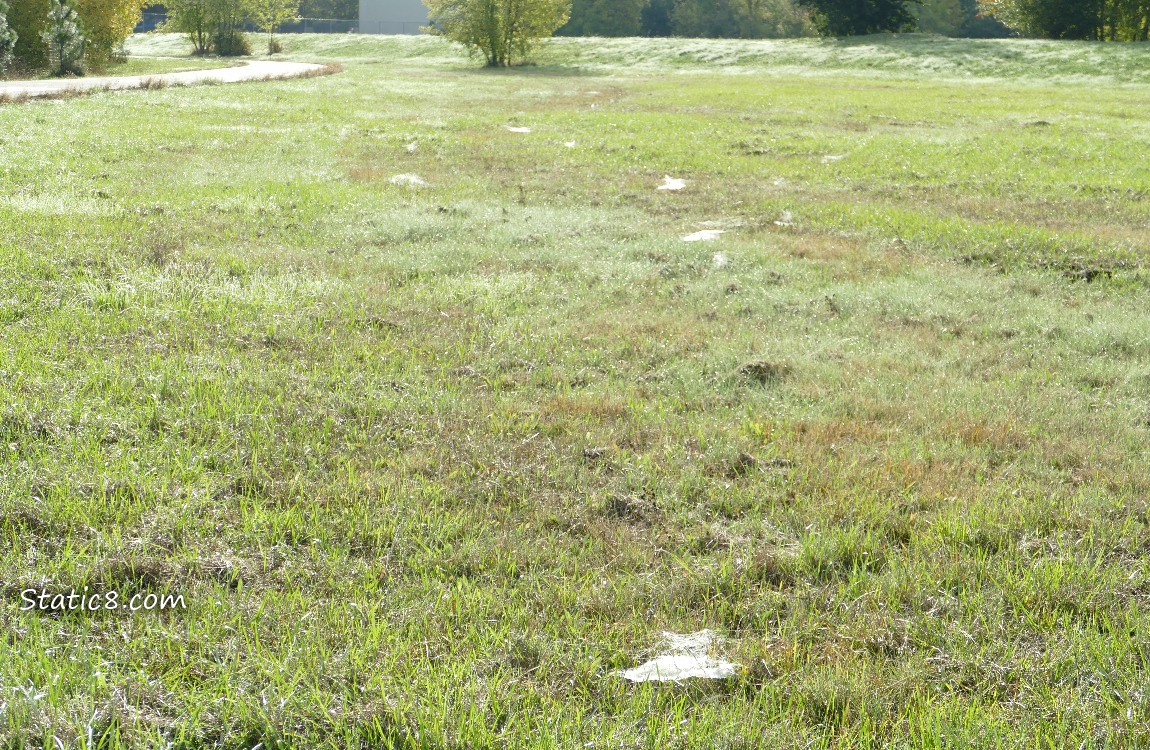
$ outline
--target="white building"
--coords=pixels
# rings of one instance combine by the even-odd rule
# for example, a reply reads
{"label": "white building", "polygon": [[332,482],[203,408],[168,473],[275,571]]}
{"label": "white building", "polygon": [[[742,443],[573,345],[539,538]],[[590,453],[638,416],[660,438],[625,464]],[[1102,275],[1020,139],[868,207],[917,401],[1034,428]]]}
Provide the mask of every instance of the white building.
{"label": "white building", "polygon": [[428,20],[427,9],[420,0],[359,0],[359,32],[367,34],[418,34],[420,27],[427,25]]}

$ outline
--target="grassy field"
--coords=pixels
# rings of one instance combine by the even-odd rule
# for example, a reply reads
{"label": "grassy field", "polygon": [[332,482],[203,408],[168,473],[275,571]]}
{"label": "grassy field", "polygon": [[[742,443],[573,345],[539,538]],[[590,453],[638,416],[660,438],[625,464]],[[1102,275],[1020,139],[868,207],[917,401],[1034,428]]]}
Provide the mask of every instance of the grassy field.
{"label": "grassy field", "polygon": [[[487,72],[435,38],[287,37],[284,58],[342,62],[344,73],[304,80],[113,94],[0,107],[0,747],[597,748],[1145,747],[1150,741],[1150,169],[1150,46],[953,41],[919,37],[793,42],[561,40],[537,55],[537,67]],[[742,666],[729,680],[631,685],[616,674],[658,652],[662,632],[719,631],[716,653]],[[24,588],[96,591],[182,594],[187,609],[164,612],[20,612]],[[130,42],[134,55],[182,54],[179,38],[149,35]],[[703,227],[729,230],[713,243],[681,240]],[[666,175],[688,180],[680,192],[655,190]]]}

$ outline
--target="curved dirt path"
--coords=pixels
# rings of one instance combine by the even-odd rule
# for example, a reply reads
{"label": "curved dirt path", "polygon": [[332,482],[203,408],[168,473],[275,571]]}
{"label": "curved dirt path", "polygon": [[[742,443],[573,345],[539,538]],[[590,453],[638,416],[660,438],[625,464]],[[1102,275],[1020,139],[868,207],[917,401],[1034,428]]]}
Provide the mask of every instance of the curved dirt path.
{"label": "curved dirt path", "polygon": [[207,82],[230,83],[258,80],[285,79],[319,74],[327,67],[318,64],[278,61],[252,61],[235,67],[137,76],[118,76],[0,82],[0,97],[21,98],[48,97],[103,90],[123,90],[178,85],[191,85]]}

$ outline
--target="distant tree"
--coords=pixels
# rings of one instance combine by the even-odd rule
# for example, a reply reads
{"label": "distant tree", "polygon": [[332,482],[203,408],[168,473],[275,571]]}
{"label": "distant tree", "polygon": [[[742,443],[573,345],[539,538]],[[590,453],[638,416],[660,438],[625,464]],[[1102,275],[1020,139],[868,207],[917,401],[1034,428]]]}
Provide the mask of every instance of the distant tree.
{"label": "distant tree", "polygon": [[209,6],[209,0],[167,0],[168,17],[163,29],[184,34],[193,45],[193,54],[204,55],[210,53],[213,27]]}
{"label": "distant tree", "polygon": [[17,39],[17,32],[9,26],[7,19],[8,6],[5,0],[0,0],[0,75],[3,75],[11,64]]}
{"label": "distant tree", "polygon": [[584,25],[583,34],[589,36],[638,36],[641,30],[642,12],[646,0],[594,0],[590,5]]}
{"label": "distant tree", "polygon": [[298,12],[300,16],[306,18],[352,20],[359,19],[359,7],[358,0],[301,0]]}
{"label": "distant tree", "polygon": [[572,0],[570,12],[567,22],[554,32],[558,36],[570,36],[575,37],[589,35],[585,33],[585,24],[589,11],[595,0]]}
{"label": "distant tree", "polygon": [[811,36],[815,32],[809,11],[799,7],[791,0],[733,0],[734,14],[739,27],[739,36],[747,38],[777,38]]}
{"label": "distant tree", "polygon": [[550,36],[568,21],[571,8],[571,0],[422,0],[429,10],[430,24],[426,31],[446,37],[482,54],[489,67],[509,66],[525,57],[539,40]]}
{"label": "distant tree", "polygon": [[739,36],[738,25],[731,4],[728,0],[675,0],[671,14],[672,26],[675,36],[714,38],[729,38]]}
{"label": "distant tree", "polygon": [[85,49],[85,37],[78,23],[79,17],[71,0],[52,0],[47,19],[47,27],[40,35],[47,46],[52,74],[57,76],[72,75],[82,75],[84,71],[82,65]]}
{"label": "distant tree", "polygon": [[567,36],[672,36],[714,38],[773,38],[811,36],[815,33],[810,11],[797,5],[795,0],[573,0],[570,21],[556,33]]}
{"label": "distant tree", "polygon": [[1112,41],[1144,41],[1150,38],[1150,0],[980,0],[981,9],[1024,35],[1057,39],[1107,40]]}
{"label": "distant tree", "polygon": [[668,37],[673,35],[672,14],[674,4],[673,0],[649,0],[642,10],[641,17],[641,35],[651,37]]}
{"label": "distant tree", "polygon": [[86,36],[86,63],[88,68],[100,70],[115,58],[122,58],[122,48],[125,41],[139,22],[143,8],[147,4],[147,0],[76,0],[76,10]]}
{"label": "distant tree", "polygon": [[15,3],[10,3],[7,16],[9,27],[18,34],[14,50],[14,63],[25,69],[42,69],[48,66],[48,49],[42,35],[47,22],[47,17],[51,7],[50,0],[20,0]]}
{"label": "distant tree", "polygon": [[799,7],[791,0],[676,0],[671,15],[673,33],[678,36],[730,38],[734,37],[751,38],[772,38],[810,36],[815,32],[809,11]]}
{"label": "distant tree", "polygon": [[1004,38],[1012,35],[1011,30],[999,20],[984,12],[979,6],[978,0],[960,0],[964,19],[957,33],[959,37],[978,38]]}
{"label": "distant tree", "polygon": [[960,0],[923,0],[920,6],[911,9],[916,18],[918,30],[925,32],[951,36],[958,34],[965,20],[964,11]]}
{"label": "distant tree", "polygon": [[256,25],[260,30],[268,35],[268,54],[274,54],[282,49],[274,37],[275,32],[285,23],[293,22],[299,19],[299,0],[250,0],[250,6],[252,17]]}
{"label": "distant tree", "polygon": [[248,0],[168,0],[168,20],[165,25],[166,30],[185,34],[193,45],[195,54],[207,54],[213,52],[222,56],[234,56],[250,54],[250,48],[241,27],[249,19],[250,9]]}
{"label": "distant tree", "polygon": [[251,18],[249,0],[208,0],[209,18],[212,23],[211,42],[212,51],[221,56],[236,56],[251,55],[251,49],[241,27]]}
{"label": "distant tree", "polygon": [[911,31],[915,29],[916,19],[909,6],[919,4],[922,0],[800,0],[800,4],[812,9],[815,14],[815,21],[821,33],[831,36],[846,36],[878,33]]}

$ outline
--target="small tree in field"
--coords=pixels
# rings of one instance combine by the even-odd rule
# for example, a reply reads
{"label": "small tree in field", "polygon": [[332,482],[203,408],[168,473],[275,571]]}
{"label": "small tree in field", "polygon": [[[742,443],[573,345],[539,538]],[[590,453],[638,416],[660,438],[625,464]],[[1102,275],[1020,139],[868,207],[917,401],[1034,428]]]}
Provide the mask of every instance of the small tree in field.
{"label": "small tree in field", "polygon": [[572,0],[422,0],[429,10],[430,26],[425,30],[448,38],[484,55],[487,65],[491,67],[509,66],[525,57],[539,40],[550,36],[568,21]]}
{"label": "small tree in field", "polygon": [[53,75],[59,76],[83,74],[82,62],[85,49],[85,38],[79,26],[77,13],[70,0],[52,0],[48,16],[47,28],[41,35],[48,48],[49,58]]}
{"label": "small tree in field", "polygon": [[185,34],[194,47],[194,54],[201,55],[213,52],[222,56],[233,56],[250,54],[246,38],[240,26],[248,19],[250,9],[247,0],[167,0],[168,20],[165,24],[166,30]]}
{"label": "small tree in field", "polygon": [[250,8],[253,19],[260,30],[268,35],[268,53],[273,54],[283,50],[275,39],[274,34],[283,24],[299,20],[299,0],[250,0]]}
{"label": "small tree in field", "polygon": [[251,55],[251,50],[241,26],[250,18],[250,10],[248,0],[208,0],[209,17],[213,24],[211,45],[214,52],[221,56],[236,56]]}
{"label": "small tree in field", "polygon": [[17,37],[15,30],[10,28],[8,24],[7,17],[8,6],[5,0],[0,0],[0,75],[3,75],[12,61]]}
{"label": "small tree in field", "polygon": [[185,36],[192,44],[192,54],[205,55],[212,49],[212,26],[208,22],[208,13],[207,0],[168,0],[168,19],[163,25],[163,31],[175,31]]}
{"label": "small tree in field", "polygon": [[212,27],[207,0],[167,0],[168,18],[164,26],[165,30],[183,33],[193,45],[193,53],[197,55],[206,55],[210,52]]}

